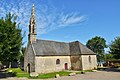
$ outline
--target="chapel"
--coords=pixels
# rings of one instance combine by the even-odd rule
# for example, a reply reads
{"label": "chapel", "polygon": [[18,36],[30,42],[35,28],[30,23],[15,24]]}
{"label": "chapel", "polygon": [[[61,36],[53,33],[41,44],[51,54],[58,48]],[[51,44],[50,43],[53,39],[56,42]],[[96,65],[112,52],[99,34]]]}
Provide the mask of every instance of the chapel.
{"label": "chapel", "polygon": [[45,73],[60,71],[65,70],[89,70],[97,68],[97,64],[96,53],[95,53],[89,49],[84,45],[81,42],[77,41],[71,42],[65,43],[67,42],[61,42],[49,40],[45,40],[37,39],[36,36],[37,35],[36,30],[36,18],[34,9],[34,5],[33,4],[32,9],[31,16],[29,26],[28,43],[27,48],[24,55],[24,70],[27,72]]}

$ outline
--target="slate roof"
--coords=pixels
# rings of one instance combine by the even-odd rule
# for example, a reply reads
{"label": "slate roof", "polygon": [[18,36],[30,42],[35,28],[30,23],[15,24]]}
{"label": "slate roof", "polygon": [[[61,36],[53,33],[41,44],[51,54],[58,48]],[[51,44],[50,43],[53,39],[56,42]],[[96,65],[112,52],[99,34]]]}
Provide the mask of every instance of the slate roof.
{"label": "slate roof", "polygon": [[69,43],[61,42],[46,40],[39,40],[37,39],[35,43],[32,43],[34,49],[32,49],[36,51],[34,51],[37,56],[51,56],[49,55],[53,56],[51,55],[55,56],[53,55],[58,56],[64,56],[71,55],[86,54],[96,54],[93,52],[81,43],[78,41],[73,42]]}
{"label": "slate roof", "polygon": [[55,41],[43,40],[37,40],[36,43],[33,43],[33,46],[36,53],[36,55],[70,55],[69,44],[70,43],[59,42]]}
{"label": "slate roof", "polygon": [[81,43],[79,41],[79,45],[81,54],[96,54],[94,52]]}
{"label": "slate roof", "polygon": [[86,55],[87,54],[96,54],[91,50],[89,49],[84,45],[78,41],[73,42],[69,43],[70,47],[70,54],[73,55],[77,55],[80,54],[78,55],[82,54]]}

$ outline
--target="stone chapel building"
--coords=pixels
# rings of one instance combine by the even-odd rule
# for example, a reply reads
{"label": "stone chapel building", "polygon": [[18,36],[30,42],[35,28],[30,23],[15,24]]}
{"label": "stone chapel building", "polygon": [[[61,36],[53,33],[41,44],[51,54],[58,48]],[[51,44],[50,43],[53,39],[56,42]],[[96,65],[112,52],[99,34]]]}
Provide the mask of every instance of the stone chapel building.
{"label": "stone chapel building", "polygon": [[36,39],[36,20],[34,10],[34,4],[32,7],[32,11],[30,21],[29,29],[28,42],[29,40],[27,48],[25,52],[24,59],[24,70],[28,72],[45,73],[58,71],[71,69],[74,70],[88,70],[96,68],[97,66],[96,54],[92,51],[89,49],[84,45],[78,41],[68,43],[64,42],[60,42],[56,41],[46,40]]}

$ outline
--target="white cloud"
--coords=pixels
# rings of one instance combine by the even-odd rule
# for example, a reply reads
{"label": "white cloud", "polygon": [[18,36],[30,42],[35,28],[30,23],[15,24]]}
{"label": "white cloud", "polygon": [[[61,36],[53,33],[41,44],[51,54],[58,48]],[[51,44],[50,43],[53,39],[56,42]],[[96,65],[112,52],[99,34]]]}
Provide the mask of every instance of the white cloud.
{"label": "white cloud", "polygon": [[[60,11],[54,6],[50,3],[51,4],[36,4],[35,7],[35,11],[37,23],[37,34],[44,34],[53,30],[65,27],[71,26],[75,24],[78,24],[85,20],[85,16],[81,16],[79,12],[73,12],[65,14],[63,11]],[[22,25],[20,25],[23,30],[23,31],[27,31],[28,33],[28,28],[31,12],[32,2],[31,2],[27,0],[19,0],[15,2],[14,0],[11,0],[11,2],[8,2],[4,0],[1,0],[0,3],[0,16],[5,16],[6,13],[11,12],[13,14],[17,15],[18,17],[17,23],[18,22]]]}
{"label": "white cloud", "polygon": [[30,2],[25,0],[17,0],[19,1],[10,0],[9,2],[4,0],[1,0],[0,3],[1,4],[0,7],[1,7],[0,12],[0,17],[5,17],[6,14],[10,12],[11,13],[18,16],[17,22],[20,23],[21,27],[21,28],[25,28],[22,30],[26,30],[26,27],[24,26],[28,26],[29,18],[31,9],[30,8],[32,7],[27,5],[31,3]]}
{"label": "white cloud", "polygon": [[[69,16],[63,19],[65,25],[66,24],[67,25],[79,23],[83,21],[84,17],[85,16],[73,15],[75,14],[71,15],[67,15]],[[63,17],[64,17],[64,16],[63,15]]]}
{"label": "white cloud", "polygon": [[[62,11],[58,11],[53,5],[52,8],[49,6],[44,5],[46,6],[42,8],[41,13],[38,13],[42,15],[37,16],[38,20],[37,23],[38,21],[37,26],[38,24],[37,28],[38,26],[38,31],[39,33],[37,34],[44,34],[53,30],[65,27],[71,26],[75,24],[79,24],[83,21],[85,20],[85,16],[81,16],[80,13],[76,12],[74,12],[66,14]],[[43,4],[42,6],[44,6]]]}

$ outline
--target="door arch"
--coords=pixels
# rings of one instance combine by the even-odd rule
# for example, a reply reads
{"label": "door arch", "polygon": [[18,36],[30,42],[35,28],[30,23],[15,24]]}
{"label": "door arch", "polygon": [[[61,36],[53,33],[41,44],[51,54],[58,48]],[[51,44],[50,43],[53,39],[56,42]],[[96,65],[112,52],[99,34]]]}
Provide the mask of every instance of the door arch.
{"label": "door arch", "polygon": [[30,63],[28,63],[27,67],[28,65],[28,73],[30,73]]}
{"label": "door arch", "polygon": [[68,63],[66,63],[64,64],[65,70],[68,70]]}

